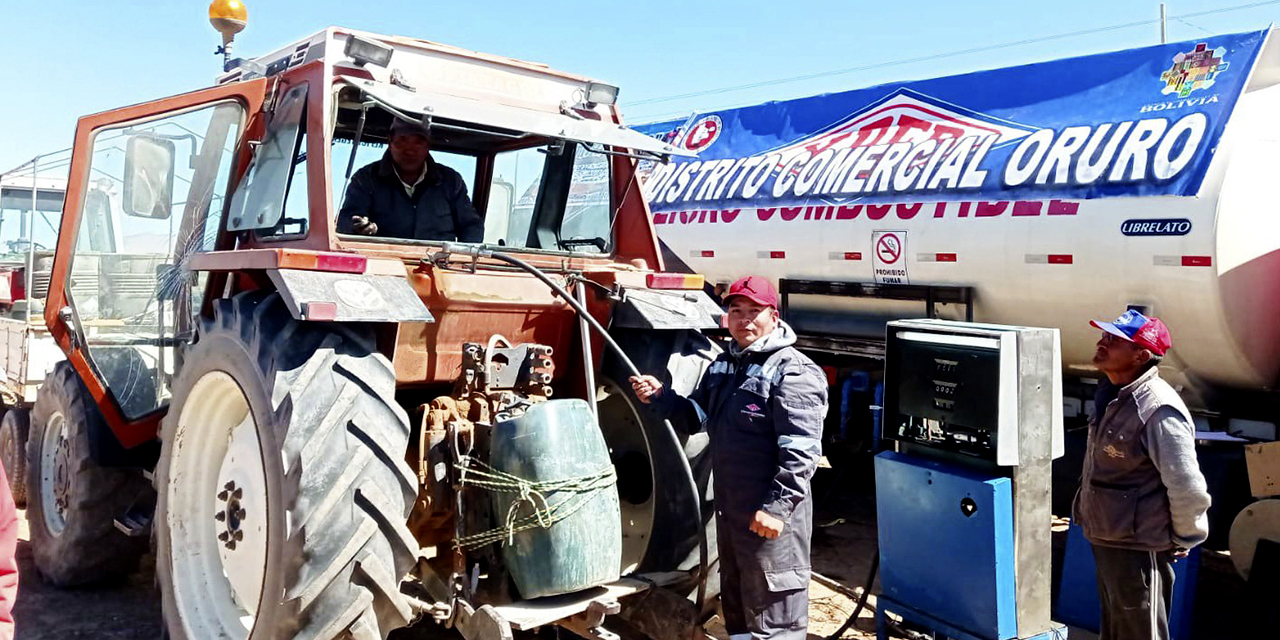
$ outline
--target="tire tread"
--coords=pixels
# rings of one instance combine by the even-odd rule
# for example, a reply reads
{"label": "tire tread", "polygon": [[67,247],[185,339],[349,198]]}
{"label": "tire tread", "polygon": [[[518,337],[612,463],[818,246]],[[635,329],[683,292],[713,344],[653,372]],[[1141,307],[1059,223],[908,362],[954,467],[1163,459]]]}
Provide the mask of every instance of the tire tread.
{"label": "tire tread", "polygon": [[[390,361],[376,351],[372,333],[367,327],[295,321],[278,295],[250,292],[217,302],[213,319],[205,322],[205,333],[229,333],[244,346],[266,384],[284,464],[285,504],[292,517],[284,544],[286,575],[282,606],[291,613],[269,637],[320,640],[343,638],[380,638],[411,621],[411,610],[398,585],[416,561],[417,547],[406,523],[417,492],[416,477],[403,459],[411,432],[407,413],[394,401],[395,377]],[[384,499],[375,503],[362,496],[363,487],[384,487]],[[363,565],[385,567],[377,582],[372,580]],[[199,373],[194,352],[185,367]]]}
{"label": "tire tread", "polygon": [[[99,467],[90,457],[89,421],[103,421],[99,408],[91,400],[87,389],[69,362],[64,361],[57,364],[40,390],[32,415],[32,428],[27,443],[27,460],[36,461],[27,468],[27,485],[34,488],[28,507],[32,550],[37,570],[49,582],[62,588],[118,580],[135,572],[141,558],[149,549],[148,538],[127,536],[115,528],[114,520],[137,499],[151,490],[140,469]],[[66,528],[56,537],[45,528],[40,490],[40,458],[45,429],[50,418],[58,409],[62,412],[73,461],[72,497],[66,515]]]}

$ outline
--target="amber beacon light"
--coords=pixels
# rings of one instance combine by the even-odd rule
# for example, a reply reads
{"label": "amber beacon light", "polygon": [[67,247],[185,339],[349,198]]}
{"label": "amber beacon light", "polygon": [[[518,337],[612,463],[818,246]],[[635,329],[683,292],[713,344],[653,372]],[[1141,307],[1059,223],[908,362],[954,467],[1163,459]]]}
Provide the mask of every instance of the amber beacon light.
{"label": "amber beacon light", "polygon": [[215,52],[223,55],[225,68],[230,60],[231,46],[235,36],[247,26],[247,8],[241,0],[214,0],[209,7],[208,11],[210,23],[222,36],[222,44]]}

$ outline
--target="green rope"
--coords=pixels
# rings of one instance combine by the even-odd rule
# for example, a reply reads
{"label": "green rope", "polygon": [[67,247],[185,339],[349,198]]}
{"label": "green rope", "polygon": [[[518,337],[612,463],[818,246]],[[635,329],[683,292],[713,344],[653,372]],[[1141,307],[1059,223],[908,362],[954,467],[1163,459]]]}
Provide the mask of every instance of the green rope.
{"label": "green rope", "polygon": [[[501,541],[508,545],[512,543],[516,533],[538,528],[547,528],[575,514],[604,490],[615,487],[617,477],[613,465],[607,465],[595,473],[556,480],[530,481],[499,470],[471,456],[462,456],[460,461],[462,471],[460,483],[498,493],[518,494],[518,498],[512,503],[506,515],[504,525],[487,531],[462,537],[455,541],[455,545],[468,550]],[[527,503],[534,509],[531,515],[519,516],[520,508]],[[554,504],[548,499],[558,493],[568,496]]]}

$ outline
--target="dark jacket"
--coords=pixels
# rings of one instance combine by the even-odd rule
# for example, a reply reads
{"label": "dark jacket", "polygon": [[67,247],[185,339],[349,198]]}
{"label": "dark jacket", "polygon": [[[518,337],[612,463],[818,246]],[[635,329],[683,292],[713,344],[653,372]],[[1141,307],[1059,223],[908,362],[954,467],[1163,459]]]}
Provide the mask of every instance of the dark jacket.
{"label": "dark jacket", "polygon": [[1133,382],[1118,389],[1105,380],[1100,385],[1095,403],[1095,415],[1089,426],[1088,442],[1081,485],[1073,507],[1073,517],[1090,541],[1099,545],[1148,551],[1166,551],[1176,547],[1191,548],[1207,539],[1207,510],[1211,501],[1195,455],[1194,424],[1186,407],[1174,389],[1159,377],[1154,366]]}
{"label": "dark jacket", "polygon": [[484,229],[483,219],[475,210],[468,196],[465,182],[457,172],[428,158],[426,176],[417,186],[412,197],[408,195],[395,171],[393,162],[388,151],[382,159],[358,170],[351,178],[337,221],[337,230],[341,233],[354,233],[352,217],[365,216],[377,225],[377,236],[407,239],[482,242]]}
{"label": "dark jacket", "polygon": [[[689,433],[704,426],[710,437],[715,507],[722,525],[758,549],[757,560],[770,580],[786,588],[807,584],[812,513],[810,481],[821,455],[821,439],[827,408],[827,383],[821,368],[791,346],[796,336],[784,322],[778,329],[740,352],[736,347],[718,356],[688,399],[668,389],[656,398],[655,409]],[[748,529],[756,510],[764,510],[788,523],[780,539],[764,542]]]}

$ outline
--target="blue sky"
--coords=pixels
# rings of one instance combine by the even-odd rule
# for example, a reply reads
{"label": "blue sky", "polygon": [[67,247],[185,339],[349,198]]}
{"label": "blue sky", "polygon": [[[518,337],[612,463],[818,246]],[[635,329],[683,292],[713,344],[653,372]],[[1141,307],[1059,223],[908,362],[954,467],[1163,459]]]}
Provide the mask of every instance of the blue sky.
{"label": "blue sky", "polygon": [[[1159,25],[1133,26],[908,64],[888,64],[896,61],[1156,19],[1159,2],[1132,0],[1083,0],[1055,4],[1023,0],[911,1],[906,2],[642,0],[637,2],[361,0],[247,0],[251,23],[236,41],[238,55],[260,55],[332,24],[371,31],[413,36],[544,63],[619,84],[624,112],[632,123],[664,119],[696,109],[725,107],[834,91],[904,79],[921,78],[1158,43]],[[70,146],[78,116],[208,86],[219,69],[220,58],[212,54],[219,41],[206,19],[207,1],[77,0],[0,0],[0,57],[8,77],[0,91],[0,172],[38,155]],[[1169,41],[1261,28],[1280,20],[1280,1],[1260,6],[1168,21]],[[683,99],[627,105],[668,96],[874,64],[881,66],[857,72]],[[1174,17],[1256,3],[1249,0],[1182,0],[1168,3],[1168,14]]]}

